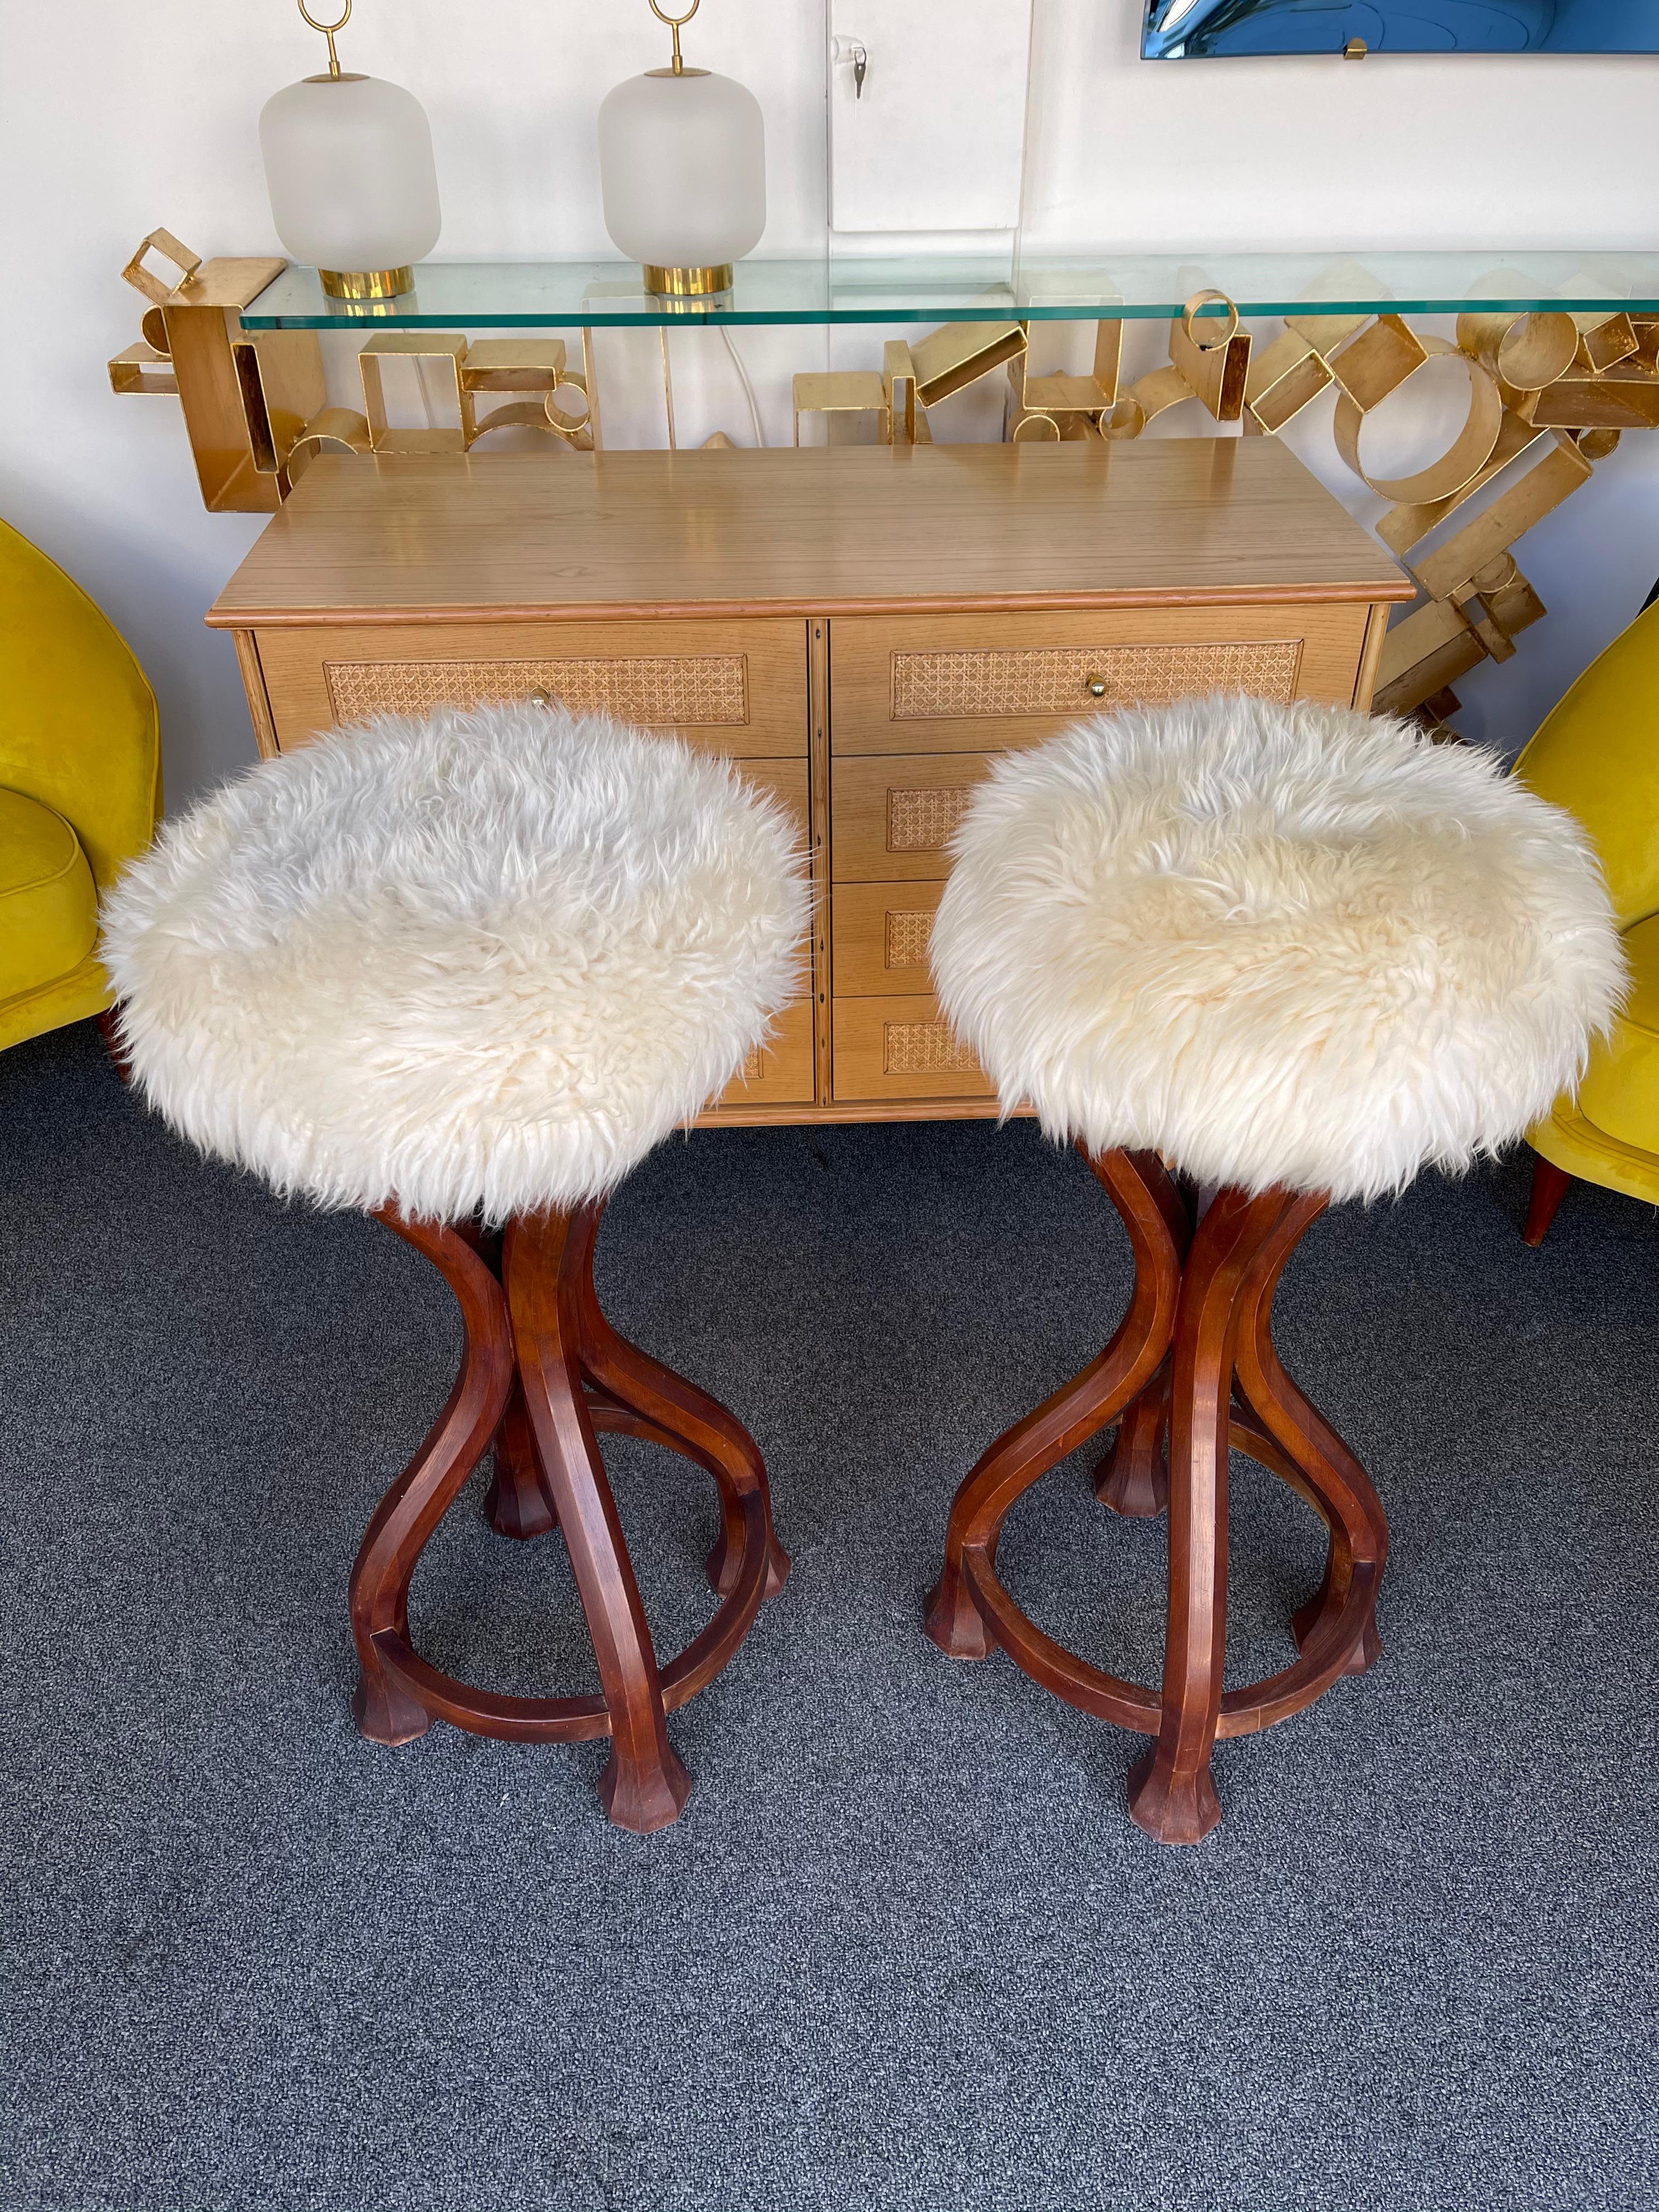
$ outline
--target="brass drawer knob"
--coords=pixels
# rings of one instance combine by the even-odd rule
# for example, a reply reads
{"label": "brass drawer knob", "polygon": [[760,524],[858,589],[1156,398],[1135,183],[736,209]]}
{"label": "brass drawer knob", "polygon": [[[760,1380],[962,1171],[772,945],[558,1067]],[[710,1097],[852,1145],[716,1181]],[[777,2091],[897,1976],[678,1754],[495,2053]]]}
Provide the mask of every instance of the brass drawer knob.
{"label": "brass drawer knob", "polygon": [[538,687],[529,694],[529,703],[545,708],[550,708],[552,703],[551,696],[545,688]]}
{"label": "brass drawer knob", "polygon": [[1085,688],[1090,696],[1097,699],[1104,698],[1109,688],[1107,681],[1104,678],[1097,675],[1091,675],[1085,680]]}

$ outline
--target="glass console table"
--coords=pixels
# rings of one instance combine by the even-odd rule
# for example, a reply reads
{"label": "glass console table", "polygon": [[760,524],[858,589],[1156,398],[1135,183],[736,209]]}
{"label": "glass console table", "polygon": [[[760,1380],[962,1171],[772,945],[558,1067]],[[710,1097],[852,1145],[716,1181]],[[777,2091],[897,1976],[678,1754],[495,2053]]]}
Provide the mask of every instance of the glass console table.
{"label": "glass console table", "polygon": [[[117,391],[176,392],[182,402],[205,501],[213,509],[273,512],[319,453],[352,453],[394,465],[399,456],[464,453],[503,430],[587,453],[604,443],[592,335],[605,329],[662,331],[668,443],[675,442],[665,332],[677,326],[887,325],[879,367],[795,376],[795,425],[811,411],[863,414],[883,444],[932,443],[934,404],[985,377],[1006,378],[1004,436],[1017,443],[1133,440],[1167,409],[1194,401],[1217,427],[1273,436],[1321,397],[1333,396],[1335,445],[1354,477],[1388,502],[1376,534],[1410,568],[1423,599],[1389,629],[1377,672],[1377,703],[1440,727],[1458,706],[1452,684],[1481,660],[1510,659],[1516,635],[1546,612],[1510,549],[1613,453],[1625,431],[1659,428],[1659,252],[1504,251],[763,260],[740,263],[731,290],[706,299],[662,299],[644,293],[637,268],[618,261],[425,263],[407,295],[359,304],[325,297],[315,271],[268,259],[202,261],[167,233],[154,233],[124,272],[149,301],[142,341],[109,364]],[[1365,451],[1366,418],[1430,361],[1451,356],[1467,376],[1468,416],[1443,453],[1407,476],[1384,476]],[[390,422],[382,379],[397,355],[435,369],[446,392],[422,429]],[[1032,325],[1092,324],[1094,356],[1087,374],[1028,373]],[[359,338],[362,409],[329,404],[319,343],[325,331]],[[1130,382],[1121,375],[1123,331],[1135,322],[1168,326],[1169,362]],[[1456,317],[1455,338],[1413,327],[1423,317]],[[580,332],[577,363],[560,331]]]}
{"label": "glass console table", "polygon": [[[664,300],[644,294],[633,265],[616,261],[428,262],[417,268],[416,290],[393,301],[358,304],[325,298],[314,270],[288,266],[240,311],[246,330],[325,331],[365,324],[404,330],[658,327],[694,323],[751,325],[1173,319],[1196,292],[1224,294],[1245,320],[1309,313],[1430,315],[1474,311],[1659,313],[1659,253],[1490,251],[1338,255],[1255,253],[1027,259],[1015,266],[989,258],[750,260],[738,264],[732,290],[710,299]],[[1198,312],[1220,317],[1226,308],[1216,301]]]}

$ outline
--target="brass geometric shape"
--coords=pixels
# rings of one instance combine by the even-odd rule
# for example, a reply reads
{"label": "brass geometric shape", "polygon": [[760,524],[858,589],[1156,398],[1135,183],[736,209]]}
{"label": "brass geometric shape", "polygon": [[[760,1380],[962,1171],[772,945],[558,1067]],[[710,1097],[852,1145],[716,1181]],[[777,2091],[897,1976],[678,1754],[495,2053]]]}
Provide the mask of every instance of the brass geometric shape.
{"label": "brass geometric shape", "polygon": [[461,362],[460,376],[462,388],[468,391],[505,391],[526,393],[550,392],[564,375],[568,354],[564,340],[551,337],[471,340]]}
{"label": "brass geometric shape", "polygon": [[1297,332],[1288,330],[1252,361],[1244,393],[1249,414],[1263,432],[1277,433],[1333,382],[1333,372],[1321,353]]}
{"label": "brass geometric shape", "polygon": [[1473,482],[1491,460],[1504,428],[1504,410],[1498,387],[1482,363],[1436,337],[1419,342],[1413,338],[1421,356],[1418,365],[1433,355],[1462,359],[1470,380],[1469,410],[1455,440],[1432,464],[1409,477],[1395,479],[1371,478],[1362,465],[1359,445],[1365,414],[1346,387],[1338,398],[1334,424],[1334,441],[1346,464],[1371,489],[1396,504],[1408,507],[1450,499]]}
{"label": "brass geometric shape", "polygon": [[945,325],[909,345],[917,398],[926,408],[965,387],[1026,349],[1026,328],[1019,323],[954,323]]}
{"label": "brass geometric shape", "polygon": [[[477,428],[471,392],[463,388],[462,367],[468,352],[468,340],[463,332],[377,331],[361,349],[359,364],[371,445],[374,452],[410,455],[464,452]],[[386,423],[382,364],[388,358],[444,361],[448,362],[457,420],[453,427],[392,429]]]}
{"label": "brass geometric shape", "polygon": [[262,474],[277,474],[285,468],[293,448],[326,401],[326,386],[318,334],[302,331],[271,331],[246,334],[232,341],[232,359],[237,375],[255,468]]}
{"label": "brass geometric shape", "polygon": [[[157,228],[149,233],[141,242],[121,272],[123,279],[133,286],[155,305],[164,305],[181,283],[187,283],[202,265],[204,257],[195,253],[166,229]],[[152,251],[179,271],[173,283],[167,283],[144,264]]]}
{"label": "brass geometric shape", "polygon": [[1425,591],[1440,600],[1486,567],[1589,478],[1592,466],[1571,440],[1558,433],[1551,451],[1476,519],[1415,567],[1413,572]]}
{"label": "brass geometric shape", "polygon": [[883,374],[873,371],[799,372],[793,378],[793,443],[799,447],[800,417],[806,413],[873,414],[877,418],[878,441],[884,445],[891,443],[891,418]]}
{"label": "brass geometric shape", "polygon": [[[1237,306],[1223,294],[1209,291],[1196,294],[1170,325],[1170,349],[1171,364],[1188,389],[1218,422],[1239,421],[1244,404],[1251,353],[1251,336],[1239,330]],[[1208,301],[1221,301],[1229,312],[1218,335],[1206,343],[1194,325],[1196,308]],[[1204,323],[1206,331],[1215,327],[1212,320]]]}
{"label": "brass geometric shape", "polygon": [[170,355],[141,340],[125,349],[107,364],[112,390],[118,394],[177,394],[179,387]]}
{"label": "brass geometric shape", "polygon": [[1618,430],[1659,428],[1659,375],[1638,356],[1620,362],[1598,376],[1566,376],[1538,394],[1532,417],[1540,428]]}
{"label": "brass geometric shape", "polygon": [[1570,370],[1580,346],[1580,331],[1573,316],[1560,311],[1520,313],[1506,312],[1462,313],[1457,319],[1457,340],[1460,349],[1481,361],[1492,376],[1518,392],[1540,391]]}
{"label": "brass geometric shape", "polygon": [[1437,501],[1395,505],[1375,525],[1379,537],[1402,560],[1412,549],[1546,433],[1506,409],[1498,440],[1485,465],[1458,491]]}
{"label": "brass geometric shape", "polygon": [[1486,658],[1486,647],[1460,609],[1447,600],[1435,599],[1392,624],[1384,639],[1372,709],[1377,714],[1407,714]]}
{"label": "brass geometric shape", "polygon": [[1422,366],[1429,352],[1416,333],[1396,314],[1382,314],[1327,356],[1332,374],[1352,406],[1363,413],[1373,408]]}
{"label": "brass geometric shape", "polygon": [[1576,314],[1572,319],[1580,335],[1576,360],[1585,371],[1597,374],[1638,353],[1638,342],[1632,318],[1622,311],[1608,314],[1597,312]]}

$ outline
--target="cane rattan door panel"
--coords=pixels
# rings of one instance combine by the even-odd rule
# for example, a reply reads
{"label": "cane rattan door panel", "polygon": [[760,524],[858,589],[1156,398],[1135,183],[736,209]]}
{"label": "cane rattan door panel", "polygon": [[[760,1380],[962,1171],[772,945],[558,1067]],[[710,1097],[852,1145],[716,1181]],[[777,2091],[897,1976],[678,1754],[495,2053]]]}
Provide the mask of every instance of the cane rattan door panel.
{"label": "cane rattan door panel", "polygon": [[992,756],[957,754],[838,757],[832,764],[832,874],[836,882],[877,883],[893,880],[938,881],[948,870],[947,847],[979,780],[988,771]]}
{"label": "cane rattan door panel", "polygon": [[605,712],[636,727],[680,735],[696,746],[742,758],[805,754],[807,747],[805,623],[778,621],[393,626],[264,631],[257,639],[277,740],[285,750],[332,726],[386,712],[422,715],[438,707],[529,698],[538,692],[580,713]]}
{"label": "cane rattan door panel", "polygon": [[1352,704],[1367,617],[1364,608],[1242,606],[1008,616],[847,618],[836,623],[831,638],[836,752],[992,750],[1042,742],[1083,716],[1133,704],[1158,705],[1216,691],[1240,691],[1285,702],[1305,696]]}
{"label": "cane rattan door panel", "polygon": [[943,882],[841,883],[835,889],[832,900],[833,975],[837,998],[915,994],[931,988],[928,943]]}
{"label": "cane rattan door panel", "polygon": [[991,1097],[992,1087],[970,1052],[958,1043],[942,1018],[932,994],[908,994],[887,997],[836,998],[833,1027],[833,1086],[836,1103],[916,1099]]}

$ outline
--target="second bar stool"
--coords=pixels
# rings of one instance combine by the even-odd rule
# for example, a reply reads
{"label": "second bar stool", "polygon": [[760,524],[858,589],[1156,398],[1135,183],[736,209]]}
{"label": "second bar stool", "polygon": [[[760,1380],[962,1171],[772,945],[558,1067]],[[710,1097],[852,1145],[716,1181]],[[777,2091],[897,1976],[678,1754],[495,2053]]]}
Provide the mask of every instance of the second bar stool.
{"label": "second bar stool", "polygon": [[[349,1611],[361,1669],[354,1710],[364,1736],[402,1745],[443,1719],[473,1732],[520,1741],[612,1740],[599,1795],[615,1824],[645,1832],[677,1819],[692,1784],[667,1737],[664,1718],[726,1666],[788,1565],[773,1532],[765,1467],[752,1437],[723,1406],[616,1334],[598,1304],[592,1257],[606,1197],[628,1171],[735,1076],[797,988],[809,902],[793,824],[723,762],[562,708],[501,706],[340,732],[252,770],[169,826],[107,903],[103,956],[121,1000],[120,1035],[141,1091],[199,1147],[323,1206],[368,1211],[434,1262],[459,1302],[466,1338],[457,1383],[424,1444],[374,1513],[351,1577]],[[416,1562],[482,1455],[494,1448],[490,1518],[508,1536],[562,1531],[602,1684],[599,1696],[520,1698],[477,1689],[431,1667],[411,1641],[408,1601]],[[647,1439],[698,1462],[718,1485],[722,1527],[707,1569],[722,1603],[700,1635],[659,1668],[595,1436],[608,1430]]]}
{"label": "second bar stool", "polygon": [[[1154,1742],[1130,1775],[1131,1816],[1163,1842],[1196,1842],[1221,1816],[1210,1766],[1213,1743],[1287,1717],[1378,1656],[1374,1607],[1387,1550],[1387,1522],[1364,1469],[1281,1367],[1269,1327],[1275,1285],[1296,1244],[1332,1200],[1397,1194],[1425,1163],[1456,1170],[1520,1135],[1577,1077],[1623,991],[1623,963],[1598,863],[1577,825],[1506,777],[1498,759],[1344,709],[1219,698],[1095,720],[1037,750],[1002,757],[969,806],[933,935],[933,964],[944,1012],[995,1083],[1005,1113],[1029,1102],[1049,1137],[1078,1144],[1124,1218],[1137,1266],[1131,1307],[1110,1344],[1078,1376],[992,1444],[957,1491],[926,1627],[951,1656],[976,1659],[997,1645],[1054,1695]],[[1169,1581],[1164,1677],[1156,1689],[1110,1676],[1042,1633],[997,1576],[998,1537],[1012,1505],[1042,1474],[1115,1421],[1121,1425],[1100,1494],[1121,1510],[1159,1509],[1166,1435]],[[1224,1691],[1229,1449],[1253,1457],[1294,1488],[1328,1524],[1323,1583],[1291,1622],[1300,1656],[1269,1680]]]}

